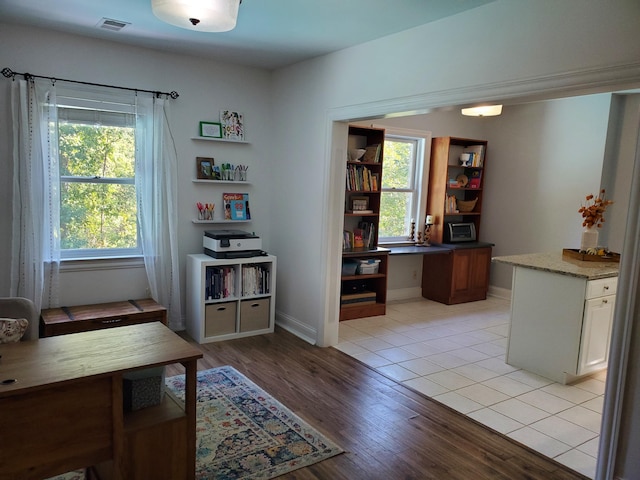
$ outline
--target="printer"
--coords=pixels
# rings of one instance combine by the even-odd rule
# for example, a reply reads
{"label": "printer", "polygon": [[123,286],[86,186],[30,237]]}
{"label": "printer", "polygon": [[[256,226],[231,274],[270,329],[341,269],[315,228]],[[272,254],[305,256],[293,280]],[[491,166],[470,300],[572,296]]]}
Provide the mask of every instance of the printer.
{"label": "printer", "polygon": [[204,231],[203,244],[205,254],[215,258],[240,258],[257,256],[266,254],[262,250],[262,245],[261,238],[254,234],[239,230],[219,230],[215,231]]}

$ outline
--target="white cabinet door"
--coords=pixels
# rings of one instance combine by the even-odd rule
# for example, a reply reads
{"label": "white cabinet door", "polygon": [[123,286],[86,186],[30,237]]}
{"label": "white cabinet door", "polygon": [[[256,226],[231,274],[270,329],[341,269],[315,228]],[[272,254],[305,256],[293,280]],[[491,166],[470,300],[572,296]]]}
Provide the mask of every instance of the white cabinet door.
{"label": "white cabinet door", "polygon": [[581,375],[606,367],[608,357],[611,329],[613,318],[615,299],[615,295],[606,296],[591,299],[585,301],[585,307],[577,374]]}

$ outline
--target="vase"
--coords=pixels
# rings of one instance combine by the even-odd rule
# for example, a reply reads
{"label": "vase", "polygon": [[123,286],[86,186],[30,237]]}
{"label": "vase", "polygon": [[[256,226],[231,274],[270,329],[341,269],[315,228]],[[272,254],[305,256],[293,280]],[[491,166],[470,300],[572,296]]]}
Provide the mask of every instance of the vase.
{"label": "vase", "polygon": [[584,227],[581,238],[581,242],[580,249],[581,251],[585,251],[590,248],[598,248],[598,239],[599,233],[597,227],[593,226],[594,227]]}

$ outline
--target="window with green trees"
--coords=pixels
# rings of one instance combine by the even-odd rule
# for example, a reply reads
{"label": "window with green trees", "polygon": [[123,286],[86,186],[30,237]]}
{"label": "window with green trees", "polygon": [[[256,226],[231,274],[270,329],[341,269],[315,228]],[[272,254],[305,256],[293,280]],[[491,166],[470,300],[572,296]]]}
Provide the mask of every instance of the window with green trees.
{"label": "window with green trees", "polygon": [[68,101],[58,108],[58,131],[60,182],[60,241],[63,258],[90,257],[102,257],[118,255],[139,254],[137,207],[135,187],[135,115],[110,107],[105,110],[81,107]]}
{"label": "window with green trees", "polygon": [[387,134],[385,138],[384,149],[384,170],[382,178],[381,200],[379,230],[379,242],[398,242],[407,241],[410,235],[411,221],[419,218],[420,187],[422,183],[422,166],[420,162],[423,157],[423,140],[418,138],[399,136]]}

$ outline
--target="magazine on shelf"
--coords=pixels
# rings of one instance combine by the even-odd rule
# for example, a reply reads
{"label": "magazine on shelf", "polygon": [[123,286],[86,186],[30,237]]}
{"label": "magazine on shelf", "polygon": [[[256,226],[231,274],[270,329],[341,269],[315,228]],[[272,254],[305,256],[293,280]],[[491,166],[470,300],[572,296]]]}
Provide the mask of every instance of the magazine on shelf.
{"label": "magazine on shelf", "polygon": [[238,193],[223,193],[223,198],[224,216],[225,220],[246,220],[250,219],[250,215],[248,211],[248,194]]}

